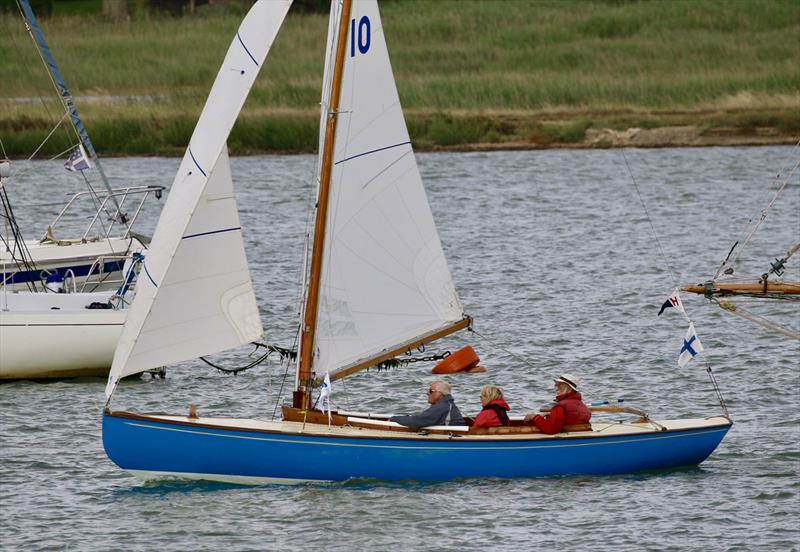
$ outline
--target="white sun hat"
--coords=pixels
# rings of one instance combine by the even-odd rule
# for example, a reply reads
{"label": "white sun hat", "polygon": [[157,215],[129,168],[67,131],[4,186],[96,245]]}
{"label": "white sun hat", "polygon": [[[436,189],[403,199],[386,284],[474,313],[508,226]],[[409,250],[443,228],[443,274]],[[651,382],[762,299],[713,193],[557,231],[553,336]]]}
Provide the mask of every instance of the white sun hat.
{"label": "white sun hat", "polygon": [[553,380],[557,383],[563,383],[567,385],[574,391],[578,391],[579,379],[573,375],[565,373],[561,375]]}

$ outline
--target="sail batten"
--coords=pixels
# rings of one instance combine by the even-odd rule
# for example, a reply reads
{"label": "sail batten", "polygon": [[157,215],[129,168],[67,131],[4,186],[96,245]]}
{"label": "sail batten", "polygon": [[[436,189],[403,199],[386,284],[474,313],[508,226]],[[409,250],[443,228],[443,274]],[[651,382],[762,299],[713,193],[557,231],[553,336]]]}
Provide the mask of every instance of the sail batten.
{"label": "sail batten", "polygon": [[412,141],[407,141],[392,145],[391,145],[365,152],[353,155],[344,159],[341,159],[333,164],[338,165],[356,158],[371,154],[390,149],[398,147],[405,145],[410,145]]}

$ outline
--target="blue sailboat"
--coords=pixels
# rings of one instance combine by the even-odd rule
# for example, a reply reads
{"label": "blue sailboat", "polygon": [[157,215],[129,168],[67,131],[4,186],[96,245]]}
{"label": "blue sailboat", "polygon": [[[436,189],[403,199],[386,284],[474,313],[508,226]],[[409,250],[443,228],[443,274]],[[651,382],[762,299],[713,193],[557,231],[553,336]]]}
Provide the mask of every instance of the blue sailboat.
{"label": "blue sailboat", "polygon": [[[515,419],[508,427],[475,429],[467,426],[434,426],[412,431],[381,416],[341,411],[324,413],[313,408],[312,400],[326,378],[332,382],[471,326],[452,281],[415,160],[394,81],[376,0],[333,0],[330,17],[320,123],[320,155],[315,226],[304,290],[295,391],[281,421],[136,413],[111,410],[110,402],[120,378],[151,368],[225,350],[259,338],[262,329],[244,249],[225,143],[229,132],[291,2],[257,2],[245,18],[227,54],[181,164],[144,263],[140,287],[120,339],[106,390],[107,401],[103,417],[103,442],[108,457],[120,467],[144,478],[173,477],[243,483],[339,481],[355,478],[432,481],[471,477],[530,477],[584,474],[601,475],[698,465],[713,452],[733,424],[727,415],[705,418],[653,421],[645,413],[619,407],[597,407],[637,414],[630,423],[593,423],[548,436]],[[210,254],[223,258],[212,266],[202,261]]]}

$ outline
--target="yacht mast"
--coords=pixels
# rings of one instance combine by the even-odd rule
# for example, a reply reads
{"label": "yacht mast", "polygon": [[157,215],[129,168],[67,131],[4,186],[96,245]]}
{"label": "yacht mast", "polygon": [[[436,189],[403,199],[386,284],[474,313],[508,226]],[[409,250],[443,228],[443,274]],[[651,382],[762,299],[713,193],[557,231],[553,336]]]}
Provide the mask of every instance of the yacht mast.
{"label": "yacht mast", "polygon": [[293,395],[293,407],[298,408],[309,408],[312,383],[312,373],[313,353],[317,320],[322,263],[326,228],[334,146],[347,37],[352,0],[343,0],[339,19],[335,58],[325,134],[314,234],[309,279],[300,346],[300,363],[298,372],[297,387]]}
{"label": "yacht mast", "polygon": [[80,142],[84,146],[99,174],[115,209],[114,213],[108,213],[113,218],[119,217],[122,223],[126,223],[126,215],[120,211],[120,206],[112,190],[86,129],[79,116],[71,94],[40,28],[28,0],[18,0],[18,6],[25,20],[26,25],[36,45],[43,62],[65,108],[70,117],[71,122]]}

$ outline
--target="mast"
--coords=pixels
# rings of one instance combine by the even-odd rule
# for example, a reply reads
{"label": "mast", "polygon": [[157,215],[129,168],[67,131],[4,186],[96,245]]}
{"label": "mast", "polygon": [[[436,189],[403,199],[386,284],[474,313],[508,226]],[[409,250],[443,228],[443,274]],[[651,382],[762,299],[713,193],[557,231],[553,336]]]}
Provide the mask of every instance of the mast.
{"label": "mast", "polygon": [[293,407],[298,408],[310,408],[310,400],[313,353],[318,310],[320,284],[327,217],[335,137],[342,80],[349,19],[351,10],[351,0],[343,0],[339,21],[333,74],[332,79],[329,110],[327,118],[316,215],[308,289],[303,321],[297,387],[293,395]]}
{"label": "mast", "polygon": [[115,213],[120,216],[123,224],[127,218],[120,210],[120,206],[111,189],[110,184],[103,170],[87,131],[78,114],[70,92],[41,30],[28,0],[18,0],[18,4],[32,37],[35,42],[47,70],[63,104],[70,117],[72,125],[80,141],[83,145],[97,168],[103,183],[116,210]]}

